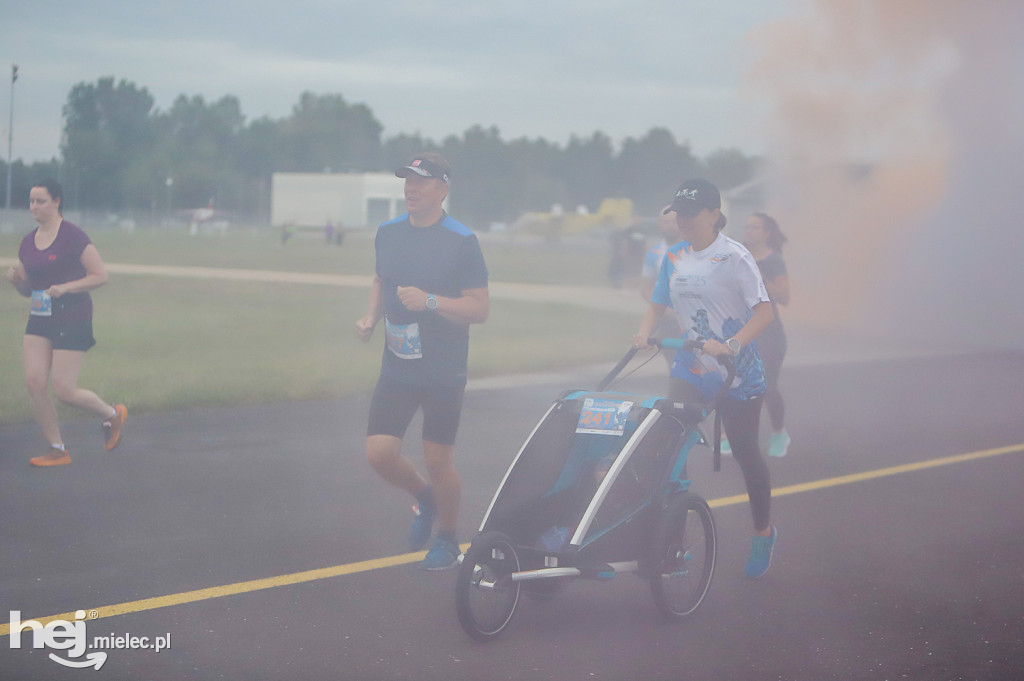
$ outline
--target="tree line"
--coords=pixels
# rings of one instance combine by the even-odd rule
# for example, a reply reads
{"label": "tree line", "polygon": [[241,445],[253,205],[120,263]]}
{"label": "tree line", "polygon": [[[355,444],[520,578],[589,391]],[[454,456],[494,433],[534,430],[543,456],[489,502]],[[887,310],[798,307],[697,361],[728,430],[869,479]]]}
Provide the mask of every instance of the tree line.
{"label": "tree line", "polygon": [[26,165],[20,161],[13,163],[12,207],[27,207],[28,188],[42,177],[58,177],[64,186],[68,208],[154,214],[209,204],[258,222],[268,220],[270,179],[273,172],[344,172],[389,171],[409,161],[418,151],[438,151],[454,164],[452,210],[469,223],[484,227],[492,221],[512,221],[524,211],[547,211],[556,202],[571,210],[581,204],[594,211],[607,196],[631,198],[638,214],[652,214],[667,201],[676,185],[688,176],[706,176],[725,190],[752,178],[756,160],[735,149],[723,149],[699,159],[665,128],[652,128],[641,138],[627,138],[618,146],[600,130],[588,136],[572,136],[564,146],[540,138],[504,140],[496,127],[475,126],[437,142],[415,134],[399,134],[382,140],[383,126],[367,105],[348,103],[341,94],[303,93],[286,118],[260,117],[247,123],[237,96],[227,95],[214,102],[181,94],[166,111],[159,110],[147,88],[106,76],[95,83],[80,82],[71,88],[65,106],[60,159]]}

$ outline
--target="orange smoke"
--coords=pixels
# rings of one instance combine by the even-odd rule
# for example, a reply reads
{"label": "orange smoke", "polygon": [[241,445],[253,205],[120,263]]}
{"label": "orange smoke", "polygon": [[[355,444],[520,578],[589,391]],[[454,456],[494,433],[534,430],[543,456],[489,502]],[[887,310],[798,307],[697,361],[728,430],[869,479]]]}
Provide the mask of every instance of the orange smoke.
{"label": "orange smoke", "polygon": [[775,215],[790,241],[785,253],[794,289],[793,304],[786,317],[830,329],[865,325],[878,301],[891,294],[884,283],[914,240],[922,238],[922,226],[934,217],[948,190],[951,164],[957,153],[959,130],[948,114],[951,83],[960,81],[980,36],[1000,21],[1011,3],[902,0],[817,0],[801,6],[808,11],[801,16],[766,24],[749,37],[756,57],[746,77],[747,93],[767,109],[766,129],[772,139],[767,157],[773,179],[766,211]]}

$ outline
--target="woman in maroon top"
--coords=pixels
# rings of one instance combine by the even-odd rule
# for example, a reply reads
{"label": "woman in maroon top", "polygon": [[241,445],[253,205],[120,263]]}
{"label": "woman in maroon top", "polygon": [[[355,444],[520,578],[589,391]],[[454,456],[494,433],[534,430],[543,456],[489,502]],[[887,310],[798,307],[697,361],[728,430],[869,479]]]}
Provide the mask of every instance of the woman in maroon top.
{"label": "woman in maroon top", "polygon": [[33,413],[50,445],[48,452],[29,460],[34,466],[57,466],[70,464],[69,451],[61,437],[56,409],[47,389],[52,381],[54,395],[62,402],[96,413],[102,417],[106,451],[112,450],[118,443],[128,413],[124,404],[109,405],[92,391],[80,388],[77,384],[85,352],[95,344],[92,332],[92,300],[88,292],[106,283],[107,275],[98,251],[83,231],[73,224],[64,220],[61,212],[62,190],[57,182],[48,179],[30,189],[30,211],[39,226],[23,239],[19,251],[19,263],[7,270],[6,277],[24,297],[31,298],[31,309],[23,343],[23,363]]}

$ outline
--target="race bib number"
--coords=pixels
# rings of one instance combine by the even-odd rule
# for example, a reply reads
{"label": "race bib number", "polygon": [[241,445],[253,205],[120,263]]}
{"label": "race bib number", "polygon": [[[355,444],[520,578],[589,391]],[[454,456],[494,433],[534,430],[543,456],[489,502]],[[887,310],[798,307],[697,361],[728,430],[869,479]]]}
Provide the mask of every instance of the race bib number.
{"label": "race bib number", "polygon": [[627,419],[633,405],[632,401],[625,401],[590,398],[585,398],[578,423],[576,433],[586,433],[619,436],[624,434]]}
{"label": "race bib number", "polygon": [[44,291],[40,290],[33,290],[31,296],[31,307],[30,314],[36,316],[42,316],[47,317],[52,316],[52,297]]}
{"label": "race bib number", "polygon": [[385,318],[386,344],[393,354],[402,359],[417,359],[422,357],[422,347],[418,323],[412,323],[404,325],[394,324]]}

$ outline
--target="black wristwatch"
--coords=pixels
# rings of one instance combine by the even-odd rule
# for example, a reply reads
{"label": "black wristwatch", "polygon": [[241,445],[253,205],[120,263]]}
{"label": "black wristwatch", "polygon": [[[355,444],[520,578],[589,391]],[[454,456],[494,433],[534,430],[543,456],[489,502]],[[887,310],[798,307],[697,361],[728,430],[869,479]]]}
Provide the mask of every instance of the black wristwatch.
{"label": "black wristwatch", "polygon": [[438,306],[438,302],[434,294],[428,294],[425,306],[428,311],[432,311],[436,310]]}
{"label": "black wristwatch", "polygon": [[741,345],[739,341],[735,338],[730,338],[725,341],[725,345],[733,356],[738,355],[741,349]]}

